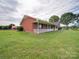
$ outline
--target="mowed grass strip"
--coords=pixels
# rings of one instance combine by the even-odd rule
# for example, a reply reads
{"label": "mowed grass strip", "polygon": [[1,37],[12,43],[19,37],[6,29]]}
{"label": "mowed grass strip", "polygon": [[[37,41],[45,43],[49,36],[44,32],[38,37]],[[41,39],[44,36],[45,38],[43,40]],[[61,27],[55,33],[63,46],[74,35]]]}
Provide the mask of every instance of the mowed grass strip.
{"label": "mowed grass strip", "polygon": [[53,32],[38,34],[40,35],[29,33],[24,32],[12,31],[0,31],[0,59],[79,59],[79,31],[67,30],[63,31]]}

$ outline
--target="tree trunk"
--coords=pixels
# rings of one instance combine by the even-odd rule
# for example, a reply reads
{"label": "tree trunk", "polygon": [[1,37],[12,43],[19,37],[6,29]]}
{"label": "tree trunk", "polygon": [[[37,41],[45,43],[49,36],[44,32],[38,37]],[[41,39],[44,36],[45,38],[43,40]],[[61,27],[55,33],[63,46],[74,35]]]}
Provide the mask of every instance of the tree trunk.
{"label": "tree trunk", "polygon": [[67,24],[66,28],[68,31],[69,28]]}

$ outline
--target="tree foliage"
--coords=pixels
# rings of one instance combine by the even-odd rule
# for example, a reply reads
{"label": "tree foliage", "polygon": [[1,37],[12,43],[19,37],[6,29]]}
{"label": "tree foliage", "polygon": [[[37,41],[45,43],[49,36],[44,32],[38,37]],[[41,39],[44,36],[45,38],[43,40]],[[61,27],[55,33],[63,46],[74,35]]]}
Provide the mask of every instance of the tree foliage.
{"label": "tree foliage", "polygon": [[50,17],[49,22],[53,22],[53,23],[58,21],[59,19],[59,17],[55,15],[54,15]]}
{"label": "tree foliage", "polygon": [[73,12],[67,12],[69,13],[64,13],[61,17],[61,21],[62,23],[67,25],[73,20],[75,20],[75,14],[71,13]]}
{"label": "tree foliage", "polygon": [[9,27],[10,30],[12,27],[13,26],[15,26],[15,24],[10,24]]}

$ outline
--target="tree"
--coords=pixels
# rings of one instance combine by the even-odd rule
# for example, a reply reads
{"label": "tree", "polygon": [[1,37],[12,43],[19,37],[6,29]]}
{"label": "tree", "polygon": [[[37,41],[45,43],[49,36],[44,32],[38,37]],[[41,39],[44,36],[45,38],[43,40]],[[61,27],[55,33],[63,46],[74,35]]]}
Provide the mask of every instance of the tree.
{"label": "tree", "polygon": [[76,23],[75,24],[76,27],[79,27],[79,14],[74,14],[76,15],[75,20]]}
{"label": "tree", "polygon": [[9,27],[10,30],[12,27],[13,26],[15,26],[15,24],[10,24]]}
{"label": "tree", "polygon": [[75,14],[76,16],[76,20],[79,20],[79,14]]}
{"label": "tree", "polygon": [[49,22],[53,23],[54,25],[54,31],[57,27],[58,30],[60,27],[60,21],[58,16],[54,15],[50,17]]}
{"label": "tree", "polygon": [[62,21],[60,22],[68,26],[69,23],[73,20],[75,20],[75,14],[71,13],[73,12],[67,12],[69,13],[65,13],[62,15],[60,20]]}
{"label": "tree", "polygon": [[49,22],[53,22],[52,23],[59,21],[59,17],[55,15],[54,15],[50,17]]}

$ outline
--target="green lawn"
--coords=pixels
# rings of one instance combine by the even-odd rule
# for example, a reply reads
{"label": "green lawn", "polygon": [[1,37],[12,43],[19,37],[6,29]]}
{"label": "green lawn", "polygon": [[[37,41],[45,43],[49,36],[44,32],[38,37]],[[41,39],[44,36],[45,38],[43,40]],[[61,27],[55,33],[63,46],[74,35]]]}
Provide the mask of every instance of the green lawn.
{"label": "green lawn", "polygon": [[79,59],[79,31],[67,30],[63,31],[54,32],[39,34],[40,35],[28,33],[15,31],[0,31],[0,59]]}

